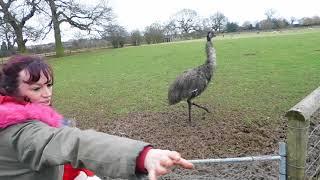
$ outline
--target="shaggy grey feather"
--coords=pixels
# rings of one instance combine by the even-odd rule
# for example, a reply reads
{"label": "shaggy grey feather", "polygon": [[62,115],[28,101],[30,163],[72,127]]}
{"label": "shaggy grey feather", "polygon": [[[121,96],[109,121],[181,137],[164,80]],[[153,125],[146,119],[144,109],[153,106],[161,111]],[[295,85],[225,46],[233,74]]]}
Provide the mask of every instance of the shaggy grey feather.
{"label": "shaggy grey feather", "polygon": [[[192,69],[188,70],[184,72],[176,78],[174,82],[170,85],[168,93],[169,106],[170,105],[176,104],[183,100],[187,100],[188,104],[194,105],[199,106],[191,102],[191,99],[198,96],[205,90],[212,78],[215,71],[216,65],[216,53],[212,43],[212,38],[215,37],[214,32],[208,32],[207,39],[206,47],[205,47],[207,58],[204,64]],[[191,116],[189,110],[189,119],[191,122]],[[204,109],[208,111],[206,108],[200,107]],[[188,108],[191,109],[191,107]]]}

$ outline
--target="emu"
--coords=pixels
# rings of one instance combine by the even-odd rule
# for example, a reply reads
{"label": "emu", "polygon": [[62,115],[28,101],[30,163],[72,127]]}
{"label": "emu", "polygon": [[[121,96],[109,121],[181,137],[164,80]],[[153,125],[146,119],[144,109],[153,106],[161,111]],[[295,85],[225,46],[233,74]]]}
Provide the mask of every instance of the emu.
{"label": "emu", "polygon": [[205,49],[207,57],[205,63],[195,68],[188,70],[184,72],[176,78],[174,82],[170,86],[168,92],[168,97],[169,105],[173,105],[178,103],[183,100],[186,100],[188,104],[189,122],[191,124],[191,109],[192,105],[203,109],[209,113],[209,110],[205,107],[199,105],[191,101],[194,98],[198,96],[205,90],[212,78],[216,67],[216,53],[212,43],[212,38],[216,36],[211,30],[207,35],[207,40]]}

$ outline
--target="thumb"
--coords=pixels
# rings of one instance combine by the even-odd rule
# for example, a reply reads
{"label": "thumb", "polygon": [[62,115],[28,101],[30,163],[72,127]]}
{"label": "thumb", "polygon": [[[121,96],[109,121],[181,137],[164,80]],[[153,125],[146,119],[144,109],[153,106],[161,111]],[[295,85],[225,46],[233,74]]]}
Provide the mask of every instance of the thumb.
{"label": "thumb", "polygon": [[148,173],[149,180],[157,180],[156,174],[155,170],[150,170]]}

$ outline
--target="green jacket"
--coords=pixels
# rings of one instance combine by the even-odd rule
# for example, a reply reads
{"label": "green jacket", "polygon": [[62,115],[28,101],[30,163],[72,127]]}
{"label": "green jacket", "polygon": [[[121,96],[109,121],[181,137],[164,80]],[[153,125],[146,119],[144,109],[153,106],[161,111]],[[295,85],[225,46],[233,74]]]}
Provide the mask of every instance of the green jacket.
{"label": "green jacket", "polygon": [[96,175],[103,179],[109,177],[114,178],[137,179],[143,176],[135,173],[136,159],[140,151],[149,144],[125,138],[110,135],[92,130],[80,130],[76,128],[65,127],[61,128],[57,128],[51,127],[39,121],[29,121],[24,123],[10,126],[4,129],[0,129],[0,180],[61,180],[63,173],[63,164],[70,163],[76,168],[86,168],[96,173]]}

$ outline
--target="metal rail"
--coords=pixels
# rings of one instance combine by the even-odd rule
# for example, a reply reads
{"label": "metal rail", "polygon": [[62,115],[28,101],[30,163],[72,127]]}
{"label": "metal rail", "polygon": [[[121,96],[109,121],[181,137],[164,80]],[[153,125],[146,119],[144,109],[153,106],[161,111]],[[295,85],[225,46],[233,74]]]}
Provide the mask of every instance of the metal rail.
{"label": "metal rail", "polygon": [[279,180],[285,180],[287,179],[286,174],[286,145],[284,142],[280,142],[279,145],[279,155],[274,155],[254,156],[242,157],[230,158],[210,159],[203,159],[187,160],[190,162],[194,164],[206,164],[210,163],[214,164],[225,163],[237,163],[244,162],[263,161],[269,161],[278,160],[279,162]]}

